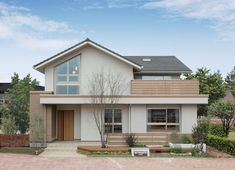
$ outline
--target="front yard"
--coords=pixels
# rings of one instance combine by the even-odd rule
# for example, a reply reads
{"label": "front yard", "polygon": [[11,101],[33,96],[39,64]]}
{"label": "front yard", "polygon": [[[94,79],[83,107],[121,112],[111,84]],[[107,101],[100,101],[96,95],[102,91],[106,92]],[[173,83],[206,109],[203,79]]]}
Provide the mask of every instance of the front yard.
{"label": "front yard", "polygon": [[228,139],[235,141],[235,131],[231,131],[229,134]]}

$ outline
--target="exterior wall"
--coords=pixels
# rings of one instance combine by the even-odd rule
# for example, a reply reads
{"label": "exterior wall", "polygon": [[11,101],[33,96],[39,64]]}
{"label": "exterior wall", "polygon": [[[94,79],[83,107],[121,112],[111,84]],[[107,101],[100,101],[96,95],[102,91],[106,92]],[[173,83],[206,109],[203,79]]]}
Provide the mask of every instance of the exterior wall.
{"label": "exterior wall", "polygon": [[[45,121],[45,106],[41,104],[40,103],[40,93],[38,92],[30,92],[30,114],[29,112],[30,122],[32,122],[34,118],[34,117],[39,116],[41,116]],[[32,141],[32,137],[30,134],[30,141]]]}
{"label": "exterior wall", "polygon": [[54,86],[53,88],[54,84],[54,68],[52,67],[47,67],[45,70],[45,91],[54,91]]}
{"label": "exterior wall", "polygon": [[84,141],[99,141],[100,139],[99,133],[96,126],[92,112],[92,109],[90,105],[82,105],[81,108],[81,140]]}
{"label": "exterior wall", "polygon": [[147,131],[147,118],[146,105],[131,105],[131,122],[130,120],[131,124],[131,128],[130,129],[132,133],[146,133]]}
{"label": "exterior wall", "polygon": [[[98,141],[100,140],[100,136],[93,116],[92,109],[90,105],[81,105],[81,140],[84,141]],[[121,108],[122,110],[122,123],[123,133],[128,133],[129,129],[129,109],[128,105],[120,105],[115,108]]]}
{"label": "exterior wall", "polygon": [[47,141],[52,141],[56,139],[56,114],[55,116],[56,112],[56,108],[55,105],[47,105],[46,108],[46,137]]}
{"label": "exterior wall", "polygon": [[88,88],[89,80],[91,77],[93,73],[101,72],[103,70],[105,73],[118,74],[122,75],[126,83],[124,84],[127,84],[125,88],[126,90],[124,94],[126,95],[130,94],[130,82],[133,78],[133,67],[128,64],[113,57],[95,48],[90,46],[86,46],[86,47],[79,51],[76,51],[68,55],[67,55],[62,59],[58,61],[56,61],[51,65],[47,66],[45,70],[45,91],[55,91],[54,88],[54,67],[63,62],[79,54],[80,54],[80,87],[80,94],[83,95],[87,95],[88,93]]}
{"label": "exterior wall", "polygon": [[196,123],[197,125],[197,105],[182,105],[181,109],[181,113],[180,122],[181,122],[180,131],[182,133],[192,133],[192,128]]}
{"label": "exterior wall", "polygon": [[80,105],[57,105],[57,111],[60,110],[73,110],[74,112],[74,139],[81,139],[81,109]]}

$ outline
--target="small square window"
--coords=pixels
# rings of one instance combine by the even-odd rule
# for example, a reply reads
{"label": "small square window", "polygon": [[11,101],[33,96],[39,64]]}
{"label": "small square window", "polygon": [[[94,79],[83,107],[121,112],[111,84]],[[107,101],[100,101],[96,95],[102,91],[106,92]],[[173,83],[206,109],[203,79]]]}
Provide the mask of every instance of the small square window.
{"label": "small square window", "polygon": [[77,82],[78,80],[78,76],[69,76],[69,81],[72,82]]}
{"label": "small square window", "polygon": [[66,82],[67,80],[67,76],[57,76],[57,82]]}
{"label": "small square window", "polygon": [[68,94],[79,94],[79,87],[77,86],[68,86]]}
{"label": "small square window", "polygon": [[59,94],[67,94],[67,86],[56,86],[56,93]]}
{"label": "small square window", "polygon": [[114,133],[122,133],[122,125],[114,125]]}
{"label": "small square window", "polygon": [[105,125],[105,132],[108,133],[112,133],[112,125]]}

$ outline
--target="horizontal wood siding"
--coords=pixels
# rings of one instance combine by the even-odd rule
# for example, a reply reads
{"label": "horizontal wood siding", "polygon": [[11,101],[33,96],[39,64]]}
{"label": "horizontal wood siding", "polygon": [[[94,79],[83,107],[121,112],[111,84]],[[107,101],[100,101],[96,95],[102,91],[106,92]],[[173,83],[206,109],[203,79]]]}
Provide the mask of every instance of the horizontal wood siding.
{"label": "horizontal wood siding", "polygon": [[172,95],[184,94],[188,94],[186,95],[193,94],[199,94],[199,81],[195,80],[132,80],[131,83],[131,93],[134,94],[165,94],[169,95],[174,94]]}

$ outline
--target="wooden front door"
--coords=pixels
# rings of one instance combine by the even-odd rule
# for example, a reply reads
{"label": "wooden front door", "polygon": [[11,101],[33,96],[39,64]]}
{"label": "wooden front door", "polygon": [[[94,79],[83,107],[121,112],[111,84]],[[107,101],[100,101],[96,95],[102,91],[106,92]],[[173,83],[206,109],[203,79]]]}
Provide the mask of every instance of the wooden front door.
{"label": "wooden front door", "polygon": [[58,140],[60,140],[69,141],[74,140],[74,111],[66,110],[68,111],[59,111],[58,114],[58,128],[57,126],[58,132]]}

